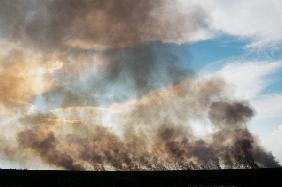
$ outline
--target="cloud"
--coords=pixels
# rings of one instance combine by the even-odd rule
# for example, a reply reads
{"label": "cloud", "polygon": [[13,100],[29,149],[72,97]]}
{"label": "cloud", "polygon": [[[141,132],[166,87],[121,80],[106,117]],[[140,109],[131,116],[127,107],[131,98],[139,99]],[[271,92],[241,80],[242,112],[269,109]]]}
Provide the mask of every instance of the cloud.
{"label": "cloud", "polygon": [[247,39],[252,39],[248,46],[255,48],[276,46],[281,44],[282,38],[282,14],[280,10],[282,9],[282,2],[278,0],[247,0],[249,1],[241,0],[232,0],[228,1],[220,0],[208,0],[203,2],[195,0],[185,1],[187,0],[178,0],[182,3],[188,7],[191,3],[202,7],[208,13],[209,17],[207,25],[209,29],[207,31],[215,34],[210,34],[210,36],[216,36],[218,32],[221,32]]}
{"label": "cloud", "polygon": [[278,71],[282,66],[282,62],[280,61],[238,61],[236,62],[230,62],[225,64],[222,69],[215,73],[222,77],[223,77],[226,82],[234,86],[234,96],[244,99],[255,99],[272,81],[268,76]]}
{"label": "cloud", "polygon": [[267,94],[265,95],[260,96],[252,102],[254,107],[256,108],[257,112],[258,115],[257,115],[256,119],[275,118],[281,117],[282,111],[282,106],[279,104],[277,104],[282,102],[282,94]]}
{"label": "cloud", "polygon": [[282,125],[279,125],[275,130],[270,133],[268,133],[262,136],[261,141],[262,145],[269,148],[269,150],[271,150],[273,154],[280,162],[281,164],[282,160],[282,148],[281,150],[282,144],[281,138],[282,136]]}
{"label": "cloud", "polygon": [[224,2],[220,0],[218,1],[210,1],[214,8],[212,14],[212,20],[211,26],[216,30],[222,31],[236,36],[243,37],[249,37],[254,41],[249,45],[253,47],[267,46],[272,45],[278,43],[282,41],[282,15],[280,10],[282,7],[282,1],[272,0],[268,1],[262,0],[254,0],[244,1],[244,0]]}

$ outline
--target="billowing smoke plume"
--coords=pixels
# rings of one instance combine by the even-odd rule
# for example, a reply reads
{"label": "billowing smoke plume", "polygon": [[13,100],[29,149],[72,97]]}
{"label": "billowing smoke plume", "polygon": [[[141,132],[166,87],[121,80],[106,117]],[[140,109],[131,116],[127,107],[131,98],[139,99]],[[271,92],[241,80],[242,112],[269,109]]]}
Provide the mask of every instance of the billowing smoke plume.
{"label": "billowing smoke plume", "polygon": [[[178,1],[158,0],[151,1],[140,0],[3,0],[0,7],[0,44],[6,47],[0,54],[0,110],[1,128],[5,134],[1,140],[0,148],[3,158],[27,164],[36,157],[52,167],[73,170],[146,170],[191,169],[247,168],[266,167],[280,167],[273,156],[262,148],[247,128],[247,123],[255,113],[247,101],[236,100],[228,94],[228,85],[219,77],[204,79],[197,78],[194,72],[187,67],[188,62],[180,62],[179,55],[188,54],[181,44],[171,44],[191,41],[196,33],[206,26],[207,13],[191,3],[191,7],[182,7]],[[192,127],[196,121],[206,125],[212,129],[205,137],[197,136]]]}
{"label": "billowing smoke plume", "polygon": [[[224,83],[217,79],[201,81],[185,81],[177,85],[155,91],[140,99],[121,104],[117,104],[106,109],[91,107],[71,107],[54,110],[47,114],[36,114],[27,116],[21,119],[27,129],[18,134],[18,140],[21,146],[31,148],[41,156],[47,162],[66,169],[89,169],[102,170],[107,169],[130,170],[152,170],[175,169],[206,169],[233,168],[274,167],[279,166],[270,153],[265,152],[256,142],[254,138],[247,129],[245,125],[253,114],[252,110],[246,103],[237,101],[230,101],[220,96],[224,90]],[[190,118],[203,118],[207,114],[215,129],[214,133],[204,139],[196,138],[190,126]]]}
{"label": "billowing smoke plume", "polygon": [[1,18],[0,25],[5,27],[3,29],[4,36],[17,40],[23,40],[27,42],[32,42],[34,45],[44,47],[68,47],[93,49],[94,48],[109,48],[126,47],[138,44],[143,42],[158,41],[166,41],[164,42],[178,41],[178,42],[189,39],[190,35],[197,30],[200,26],[204,26],[206,17],[203,11],[197,7],[189,7],[185,9],[180,9],[176,2],[172,2],[168,0],[156,0],[152,1],[142,0],[118,0],[108,0],[104,1],[98,0],[84,0],[80,1],[74,0],[8,0],[4,0],[1,4],[0,14]]}

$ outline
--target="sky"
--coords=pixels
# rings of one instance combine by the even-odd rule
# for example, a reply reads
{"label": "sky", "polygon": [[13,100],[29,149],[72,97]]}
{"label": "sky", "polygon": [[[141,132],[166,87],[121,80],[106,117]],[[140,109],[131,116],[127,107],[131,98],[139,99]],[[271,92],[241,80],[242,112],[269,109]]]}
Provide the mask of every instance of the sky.
{"label": "sky", "polygon": [[177,0],[173,3],[167,0],[140,1],[121,0],[120,4],[112,0],[107,0],[102,3],[96,0],[87,1],[65,0],[43,1],[27,0],[3,0],[0,10],[0,128],[2,132],[0,136],[0,168],[56,169],[79,170],[149,170],[277,167],[282,161],[282,12],[282,2],[278,0],[204,0]]}

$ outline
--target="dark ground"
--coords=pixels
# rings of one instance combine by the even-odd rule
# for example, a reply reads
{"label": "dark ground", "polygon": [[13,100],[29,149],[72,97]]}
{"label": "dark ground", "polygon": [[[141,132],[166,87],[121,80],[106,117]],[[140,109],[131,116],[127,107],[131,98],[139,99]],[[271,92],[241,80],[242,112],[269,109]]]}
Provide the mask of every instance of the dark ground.
{"label": "dark ground", "polygon": [[282,169],[248,169],[244,170],[202,170],[180,171],[161,171],[157,172],[155,171],[127,172],[109,172],[111,171],[103,172],[97,172],[85,171],[81,172],[77,171],[44,171],[22,170],[0,170],[0,186],[76,186],[134,186],[197,186],[201,187],[214,186],[265,186],[269,187],[276,186],[282,186]]}

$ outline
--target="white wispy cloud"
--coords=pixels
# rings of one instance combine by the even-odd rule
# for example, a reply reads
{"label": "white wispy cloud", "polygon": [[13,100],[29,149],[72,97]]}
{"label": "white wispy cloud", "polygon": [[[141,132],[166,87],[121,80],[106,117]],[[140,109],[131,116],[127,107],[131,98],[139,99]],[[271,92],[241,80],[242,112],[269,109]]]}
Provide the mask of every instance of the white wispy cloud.
{"label": "white wispy cloud", "polygon": [[257,99],[253,100],[252,104],[256,109],[256,110],[259,115],[255,118],[259,119],[274,118],[282,117],[282,94],[267,94],[265,95],[259,96]]}
{"label": "white wispy cloud", "polygon": [[262,135],[261,141],[262,145],[268,147],[268,149],[272,151],[272,152],[280,162],[281,164],[282,162],[282,129],[282,125],[279,125],[276,129],[276,130],[263,136]]}
{"label": "white wispy cloud", "polygon": [[[281,44],[282,40],[282,0],[228,0],[230,1],[222,0],[208,0],[204,1],[190,0],[178,0],[187,6],[191,6],[191,4],[195,4],[201,7],[207,12],[209,19],[208,18],[209,31],[217,32],[221,32],[240,37],[252,39],[248,47],[257,48],[273,47]],[[213,36],[211,33],[209,36]]]}
{"label": "white wispy cloud", "polygon": [[234,95],[240,98],[248,100],[252,100],[256,99],[267,86],[273,82],[268,76],[274,73],[282,67],[282,61],[275,61],[271,62],[263,61],[257,61],[247,62],[237,61],[239,62],[228,63],[220,70],[216,73],[220,76],[224,78],[226,82],[234,86]]}

